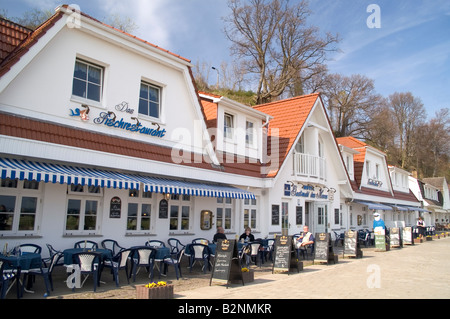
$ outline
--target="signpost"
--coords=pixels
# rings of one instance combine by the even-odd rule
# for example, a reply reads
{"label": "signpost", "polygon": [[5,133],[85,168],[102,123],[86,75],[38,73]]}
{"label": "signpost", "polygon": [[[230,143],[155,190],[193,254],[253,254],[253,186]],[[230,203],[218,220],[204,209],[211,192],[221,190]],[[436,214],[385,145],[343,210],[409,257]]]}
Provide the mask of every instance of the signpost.
{"label": "signpost", "polygon": [[298,260],[293,249],[292,236],[280,236],[276,238],[274,245],[274,258],[272,272],[273,273],[276,271],[285,271],[289,272],[292,268],[297,268],[297,272],[303,269],[303,263]]}
{"label": "signpost", "polygon": [[318,262],[326,262],[327,264],[331,261],[336,262],[333,250],[333,247],[331,243],[331,237],[329,233],[316,233],[315,236],[314,258],[313,263]]}
{"label": "signpost", "polygon": [[358,240],[358,233],[359,232],[350,230],[345,232],[344,244],[343,257],[348,256],[359,258],[362,258],[363,253],[360,247],[360,244]]}
{"label": "signpost", "polygon": [[402,232],[403,244],[406,245],[414,245],[413,232],[412,227],[404,227],[402,228]]}
{"label": "signpost", "polygon": [[210,287],[213,280],[214,282],[225,283],[227,287],[231,277],[233,281],[238,280],[242,281],[243,286],[244,284],[243,276],[239,262],[237,247],[235,240],[227,240],[219,239],[217,245],[213,268],[210,281]]}
{"label": "signpost", "polygon": [[401,248],[402,246],[401,229],[397,227],[394,227],[390,229],[390,243],[391,247],[397,247]]}

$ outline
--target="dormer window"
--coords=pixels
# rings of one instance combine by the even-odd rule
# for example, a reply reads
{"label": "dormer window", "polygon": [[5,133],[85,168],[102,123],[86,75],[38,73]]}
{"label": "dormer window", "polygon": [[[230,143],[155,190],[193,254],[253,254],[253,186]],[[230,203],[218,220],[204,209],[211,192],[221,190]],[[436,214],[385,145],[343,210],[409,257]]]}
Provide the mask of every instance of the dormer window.
{"label": "dormer window", "polygon": [[229,139],[233,139],[234,118],[233,115],[226,113],[224,115],[224,138]]}
{"label": "dormer window", "polygon": [[255,145],[254,144],[254,123],[252,122],[247,121],[246,124],[246,145],[251,146]]}

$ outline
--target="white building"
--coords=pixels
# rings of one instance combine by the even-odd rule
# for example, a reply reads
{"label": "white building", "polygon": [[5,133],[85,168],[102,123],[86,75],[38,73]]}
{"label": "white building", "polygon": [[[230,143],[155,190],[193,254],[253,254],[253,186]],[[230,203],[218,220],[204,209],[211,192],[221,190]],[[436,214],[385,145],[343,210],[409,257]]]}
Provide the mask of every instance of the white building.
{"label": "white building", "polygon": [[372,229],[373,217],[373,213],[377,211],[385,222],[387,227],[400,226],[409,226],[414,225],[419,212],[423,210],[420,206],[419,202],[409,188],[408,179],[409,173],[399,168],[387,165],[386,158],[386,154],[371,146],[353,137],[345,137],[343,138],[337,138],[341,151],[342,156],[348,170],[353,190],[353,195],[346,203],[345,208],[347,212],[349,228],[359,229],[364,228]]}

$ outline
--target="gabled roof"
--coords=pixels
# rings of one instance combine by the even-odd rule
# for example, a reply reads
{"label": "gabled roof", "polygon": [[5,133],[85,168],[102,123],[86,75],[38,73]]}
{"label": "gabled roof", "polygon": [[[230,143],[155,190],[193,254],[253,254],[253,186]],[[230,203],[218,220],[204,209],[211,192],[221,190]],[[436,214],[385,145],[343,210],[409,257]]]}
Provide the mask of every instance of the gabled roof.
{"label": "gabled roof", "polygon": [[33,31],[18,24],[3,18],[0,18],[0,35],[1,33],[0,42],[0,63],[4,61],[7,57],[17,46],[33,32]]}
{"label": "gabled roof", "polygon": [[[9,54],[4,59],[0,59],[0,77],[9,71],[32,46],[55,25],[55,23],[65,15],[71,12],[71,7],[67,4],[57,7],[55,14],[33,31],[31,31],[17,24],[2,22],[1,34],[4,35],[3,31],[13,34],[14,39],[16,40],[10,39],[11,46],[7,49],[5,44],[5,49]],[[145,44],[154,49],[157,49],[190,64],[191,61],[177,54],[173,53],[158,46],[128,33],[113,27],[102,22],[80,11],[79,15],[121,34]],[[4,41],[8,44],[8,39]],[[2,27],[4,23],[6,27]],[[22,39],[21,42],[17,40]],[[4,46],[2,42],[2,48]]]}
{"label": "gabled roof", "polygon": [[[319,92],[314,94],[306,95],[256,106],[254,108],[273,117],[273,118],[269,123],[269,129],[268,133],[269,137],[275,136],[279,136],[279,160],[278,167],[268,172],[268,177],[275,177],[286,159],[288,154],[293,146],[312,110],[320,96]],[[270,139],[269,138],[268,149],[269,147],[268,153],[271,153]]]}
{"label": "gabled roof", "polygon": [[[379,153],[384,153],[361,141],[353,137],[342,137],[340,138],[336,138],[338,144],[345,146],[359,152],[353,155],[354,163],[354,177],[355,181],[352,181],[351,184],[355,194],[361,194],[379,197],[383,197],[387,199],[392,199],[415,202],[418,202],[417,198],[411,191],[410,189],[408,193],[392,190],[392,192],[380,190],[362,186],[361,183],[362,176],[365,162],[366,152],[368,148],[375,150]],[[389,173],[387,177],[388,178],[391,189],[392,187]]]}

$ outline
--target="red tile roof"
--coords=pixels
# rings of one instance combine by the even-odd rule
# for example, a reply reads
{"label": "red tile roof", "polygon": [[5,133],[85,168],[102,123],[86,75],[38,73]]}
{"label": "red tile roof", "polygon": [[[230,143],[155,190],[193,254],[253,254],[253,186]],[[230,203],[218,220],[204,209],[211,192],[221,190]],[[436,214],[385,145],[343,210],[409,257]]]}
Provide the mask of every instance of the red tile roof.
{"label": "red tile roof", "polygon": [[1,18],[0,19],[0,63],[17,47],[29,36],[32,30],[26,28],[11,21]]}
{"label": "red tile roof", "polygon": [[[313,107],[320,96],[319,92],[314,94],[306,95],[256,106],[253,108],[273,117],[269,125],[269,136],[274,136],[278,134],[279,138],[279,167],[269,172],[268,177],[275,177],[279,169],[284,162],[295,141],[313,108]],[[272,147],[269,142],[269,154]]]}
{"label": "red tile roof", "polygon": [[[22,117],[0,113],[0,135],[3,135],[33,140],[91,150],[157,161],[165,163],[177,163],[182,161],[177,151],[172,154],[172,148],[165,147],[153,144],[88,131]],[[257,177],[261,177],[261,164],[252,162],[248,159],[237,158],[232,156],[233,161],[225,160],[229,158],[221,155],[224,159],[223,164],[219,167],[211,165],[211,160],[207,158],[203,155],[202,160],[198,161],[194,154],[183,153],[183,159],[190,158],[190,163],[181,163],[182,166],[199,168],[246,176]]]}

